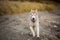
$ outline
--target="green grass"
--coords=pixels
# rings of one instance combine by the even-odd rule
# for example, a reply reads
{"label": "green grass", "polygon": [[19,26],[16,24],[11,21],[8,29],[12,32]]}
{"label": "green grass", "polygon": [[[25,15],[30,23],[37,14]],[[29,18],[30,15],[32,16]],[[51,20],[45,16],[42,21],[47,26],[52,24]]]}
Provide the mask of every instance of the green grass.
{"label": "green grass", "polygon": [[54,11],[56,8],[55,4],[48,4],[50,3],[46,4],[48,3],[43,3],[31,2],[21,2],[15,1],[17,2],[10,1],[8,2],[0,2],[0,15],[9,14],[18,14],[26,12],[30,12],[31,9],[38,9],[40,11]]}

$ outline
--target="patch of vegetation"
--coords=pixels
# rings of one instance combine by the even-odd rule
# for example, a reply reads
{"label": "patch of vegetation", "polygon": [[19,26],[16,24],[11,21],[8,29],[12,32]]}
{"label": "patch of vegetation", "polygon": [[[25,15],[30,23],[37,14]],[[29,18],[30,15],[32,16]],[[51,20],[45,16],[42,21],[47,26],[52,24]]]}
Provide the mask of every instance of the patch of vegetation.
{"label": "patch of vegetation", "polygon": [[40,11],[54,11],[56,7],[54,4],[41,3],[33,2],[24,2],[14,1],[16,2],[12,1],[8,1],[6,2],[0,2],[0,15],[9,14],[19,14],[24,12],[28,12],[32,9],[38,9]]}

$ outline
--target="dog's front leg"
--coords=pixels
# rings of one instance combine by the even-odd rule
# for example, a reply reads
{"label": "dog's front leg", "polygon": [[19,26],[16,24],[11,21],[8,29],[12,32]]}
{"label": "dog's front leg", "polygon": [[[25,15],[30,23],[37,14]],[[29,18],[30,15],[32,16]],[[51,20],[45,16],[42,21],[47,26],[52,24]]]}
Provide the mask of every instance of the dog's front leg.
{"label": "dog's front leg", "polygon": [[33,35],[33,37],[35,37],[35,33],[33,27],[31,26],[30,25],[30,29]]}
{"label": "dog's front leg", "polygon": [[37,37],[39,37],[39,26],[37,26]]}
{"label": "dog's front leg", "polygon": [[36,25],[37,33],[37,37],[39,37],[39,21],[37,21]]}

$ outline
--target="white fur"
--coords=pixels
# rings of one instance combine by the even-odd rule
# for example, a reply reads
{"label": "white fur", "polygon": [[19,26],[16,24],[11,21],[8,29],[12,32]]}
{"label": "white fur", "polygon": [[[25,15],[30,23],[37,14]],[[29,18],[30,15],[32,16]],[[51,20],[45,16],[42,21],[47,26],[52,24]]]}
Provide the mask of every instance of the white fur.
{"label": "white fur", "polygon": [[[37,13],[33,14],[31,13],[35,10],[31,10],[30,15],[30,19],[29,17],[30,23],[29,21],[30,27],[30,29],[33,36],[34,38],[37,34],[37,37],[39,37],[39,22],[38,13],[36,9],[35,12]],[[32,22],[31,19],[34,18],[36,19],[35,23]],[[35,28],[32,27],[35,26]]]}

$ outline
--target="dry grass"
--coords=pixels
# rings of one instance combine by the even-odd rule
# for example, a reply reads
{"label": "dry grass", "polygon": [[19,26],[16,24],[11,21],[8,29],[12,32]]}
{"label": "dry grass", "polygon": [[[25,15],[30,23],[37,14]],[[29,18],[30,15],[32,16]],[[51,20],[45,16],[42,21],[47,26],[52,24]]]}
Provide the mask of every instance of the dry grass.
{"label": "dry grass", "polygon": [[25,12],[28,12],[32,9],[38,9],[40,11],[54,11],[56,8],[57,7],[53,4],[47,4],[43,3],[31,2],[21,2],[15,1],[17,2],[10,1],[8,2],[0,2],[0,15],[7,14],[17,14]]}

